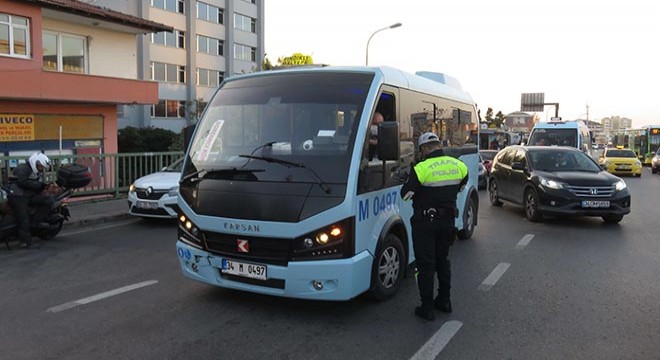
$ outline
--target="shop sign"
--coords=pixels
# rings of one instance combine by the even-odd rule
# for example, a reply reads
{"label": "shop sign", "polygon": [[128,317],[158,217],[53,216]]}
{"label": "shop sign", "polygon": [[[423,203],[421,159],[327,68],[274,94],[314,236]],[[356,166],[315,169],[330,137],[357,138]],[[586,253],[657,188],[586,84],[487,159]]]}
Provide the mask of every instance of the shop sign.
{"label": "shop sign", "polygon": [[20,114],[4,114],[0,113],[0,142],[27,141],[31,141],[35,140],[34,119],[34,115]]}

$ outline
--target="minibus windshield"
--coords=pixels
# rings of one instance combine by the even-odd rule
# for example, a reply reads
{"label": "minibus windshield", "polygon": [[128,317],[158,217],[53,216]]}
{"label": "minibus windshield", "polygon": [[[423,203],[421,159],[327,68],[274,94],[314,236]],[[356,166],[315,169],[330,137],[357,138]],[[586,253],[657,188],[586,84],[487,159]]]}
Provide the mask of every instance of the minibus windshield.
{"label": "minibus windshield", "polygon": [[533,145],[542,146],[562,146],[577,147],[577,129],[544,129],[540,128],[538,129],[534,129],[530,137],[528,145],[533,146]]}
{"label": "minibus windshield", "polygon": [[[204,169],[235,168],[245,171],[255,168],[264,169],[242,179],[257,181],[317,182],[346,183],[357,127],[373,77],[370,73],[325,72],[283,73],[272,72],[266,76],[249,77],[226,82],[211,101],[197,127],[184,174],[190,174]],[[284,162],[268,161],[259,161],[259,157],[281,160],[301,166],[283,166]],[[226,177],[228,172],[208,172],[209,176],[220,174]]]}

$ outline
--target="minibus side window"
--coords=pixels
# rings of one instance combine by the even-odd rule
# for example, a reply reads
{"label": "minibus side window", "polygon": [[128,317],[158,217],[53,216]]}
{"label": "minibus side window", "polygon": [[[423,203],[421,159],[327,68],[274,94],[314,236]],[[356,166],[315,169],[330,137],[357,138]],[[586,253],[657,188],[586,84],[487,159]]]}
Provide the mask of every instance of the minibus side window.
{"label": "minibus side window", "polygon": [[[364,193],[381,189],[392,185],[390,181],[383,174],[383,162],[377,157],[375,145],[369,142],[371,133],[367,130],[367,135],[364,141],[362,159],[360,165],[360,171],[358,181],[358,194]],[[375,111],[380,113],[383,116],[384,122],[393,121],[397,121],[396,110],[396,98],[394,94],[389,92],[382,92],[379,98]],[[386,171],[396,164],[396,161],[387,161],[385,164],[385,175],[390,173]],[[371,127],[371,117],[370,119],[369,127]],[[373,117],[373,113],[370,115]]]}

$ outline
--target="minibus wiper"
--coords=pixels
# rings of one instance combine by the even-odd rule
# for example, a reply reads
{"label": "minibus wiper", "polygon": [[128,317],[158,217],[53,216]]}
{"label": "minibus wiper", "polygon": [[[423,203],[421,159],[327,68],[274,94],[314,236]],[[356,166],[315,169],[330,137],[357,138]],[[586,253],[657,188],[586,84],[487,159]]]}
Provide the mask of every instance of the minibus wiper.
{"label": "minibus wiper", "polygon": [[205,174],[201,177],[194,178],[200,180],[205,176],[209,174],[216,173],[244,173],[263,172],[265,169],[241,169],[234,167],[229,168],[202,169],[188,174],[182,177],[178,183],[183,184],[190,180],[192,181],[193,177],[201,173]]}
{"label": "minibus wiper", "polygon": [[260,160],[268,162],[277,163],[283,165],[287,167],[294,167],[306,169],[310,173],[312,174],[317,181],[317,183],[325,193],[330,194],[330,189],[314,170],[308,167],[302,163],[297,163],[285,160],[269,157],[258,156],[250,155],[238,155],[241,157],[251,159]]}

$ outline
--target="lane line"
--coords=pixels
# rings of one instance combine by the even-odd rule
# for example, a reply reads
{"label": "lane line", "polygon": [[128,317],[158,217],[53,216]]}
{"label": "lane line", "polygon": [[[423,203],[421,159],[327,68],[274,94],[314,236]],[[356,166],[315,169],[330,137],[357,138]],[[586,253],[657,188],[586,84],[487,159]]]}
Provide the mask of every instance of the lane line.
{"label": "lane line", "polygon": [[518,243],[515,248],[521,250],[525,248],[535,236],[536,235],[530,234],[526,234]]}
{"label": "lane line", "polygon": [[489,291],[499,280],[508,269],[511,265],[508,263],[499,263],[496,267],[482,283],[477,290]]}
{"label": "lane line", "polygon": [[49,308],[46,312],[56,313],[62,311],[77,307],[78,306],[87,304],[134,290],[159,283],[157,280],[151,280],[126,286],[98,294],[85,298],[69,302]]}
{"label": "lane line", "polygon": [[441,327],[415,354],[410,360],[427,360],[435,359],[437,356],[445,347],[462,326],[463,325],[460,321],[452,320],[444,323]]}

